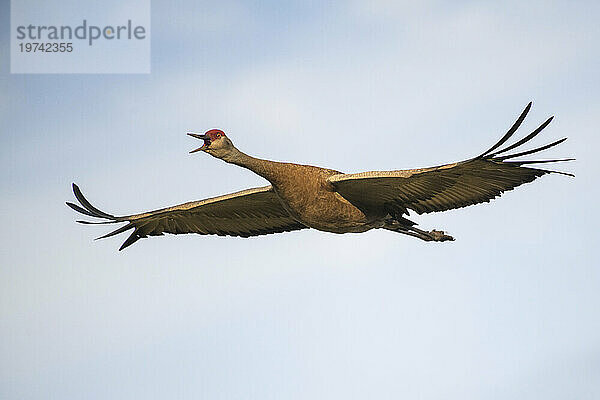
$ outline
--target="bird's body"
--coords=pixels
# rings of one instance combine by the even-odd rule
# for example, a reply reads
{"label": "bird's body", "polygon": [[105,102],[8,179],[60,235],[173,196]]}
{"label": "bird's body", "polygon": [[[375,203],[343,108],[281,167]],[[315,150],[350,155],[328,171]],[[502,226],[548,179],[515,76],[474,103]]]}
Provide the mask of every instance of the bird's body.
{"label": "bird's body", "polygon": [[131,229],[135,230],[120,248],[125,248],[141,238],[169,233],[192,233],[240,236],[244,237],[309,228],[336,233],[357,233],[376,228],[382,228],[416,237],[428,241],[455,240],[441,231],[424,231],[415,227],[415,223],[405,218],[409,209],[422,213],[448,210],[488,201],[513,188],[545,174],[559,172],[522,166],[528,164],[571,160],[507,161],[512,158],[537,152],[560,144],[565,138],[536,149],[509,155],[499,156],[529,141],[546,127],[552,118],[521,140],[501,150],[497,150],[513,135],[529,111],[530,103],[517,121],[498,143],[480,156],[460,162],[431,168],[391,171],[377,171],[352,174],[344,174],[338,171],[320,167],[258,159],[239,151],[221,130],[212,130],[203,135],[189,134],[205,141],[204,145],[193,152],[202,150],[229,163],[249,169],[269,181],[271,185],[145,213],[119,217],[105,213],[92,206],[83,196],[77,186],[73,185],[74,192],[81,205],[67,203],[71,208],[86,215],[107,220],[103,222],[78,221],[84,223],[101,223],[128,222],[124,226],[104,236],[108,237]]}
{"label": "bird's body", "polygon": [[296,165],[292,167],[285,165],[285,169],[290,168],[294,175],[289,179],[276,183],[272,182],[274,190],[282,201],[282,205],[293,217],[307,226],[322,231],[337,233],[364,232],[374,227],[375,218],[366,214],[336,192],[333,186],[327,179],[338,172],[322,168],[302,165]]}
{"label": "bird's body", "polygon": [[236,158],[236,164],[251,170],[269,181],[283,208],[297,221],[307,226],[318,230],[336,233],[363,232],[373,227],[374,217],[370,218],[355,206],[336,192],[332,184],[328,181],[329,177],[340,174],[341,172],[321,167],[256,159],[242,154]]}

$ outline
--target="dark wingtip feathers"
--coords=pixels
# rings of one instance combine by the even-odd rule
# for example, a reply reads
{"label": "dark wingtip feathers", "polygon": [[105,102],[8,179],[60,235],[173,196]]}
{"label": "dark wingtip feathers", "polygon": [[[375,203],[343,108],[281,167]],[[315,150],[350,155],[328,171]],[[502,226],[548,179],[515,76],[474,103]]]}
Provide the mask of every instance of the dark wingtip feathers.
{"label": "dark wingtip feathers", "polygon": [[115,235],[119,234],[133,228],[133,224],[131,222],[109,233],[99,237],[98,237],[93,240],[98,240],[114,236]]}
{"label": "dark wingtip feathers", "polygon": [[507,141],[516,131],[520,126],[530,110],[533,102],[529,102],[523,111],[515,122],[502,138],[494,145],[486,151],[476,158],[481,158],[487,155],[499,147]]}
{"label": "dark wingtip feathers", "polygon": [[[508,164],[518,165],[542,163],[550,163],[562,161],[570,161],[574,158],[562,159],[558,159],[534,161],[504,161],[518,157],[536,153],[556,146],[564,142],[567,138],[563,138],[543,146],[538,147],[533,149],[498,157],[498,155],[514,149],[528,142],[534,138],[552,122],[555,116],[552,116],[542,123],[539,127],[529,134],[515,143],[504,148],[496,151],[500,147],[507,141],[508,141],[520,126],[531,108],[532,102],[530,102],[515,122],[507,132],[498,142],[485,152],[475,159],[486,159],[492,161],[510,163]],[[575,175],[558,171],[544,170],[547,173],[557,173],[570,176]]]}
{"label": "dark wingtip feathers", "polygon": [[126,248],[133,244],[138,240],[141,238],[138,234],[138,229],[135,229],[134,231],[121,246],[119,249],[119,251],[121,251]]}
{"label": "dark wingtip feathers", "polygon": [[[552,163],[559,162],[573,161],[577,159],[574,158],[566,158],[562,159],[540,160],[516,161],[504,161],[504,163],[509,164],[517,165],[518,166],[534,164]],[[540,169],[540,171],[544,171],[546,173],[554,173],[571,177],[575,177],[574,174],[561,171],[550,170],[546,170]]]}
{"label": "dark wingtip feathers", "polygon": [[67,202],[67,205],[75,210],[84,214],[98,218],[101,218],[115,220],[118,218],[105,212],[98,209],[91,204],[83,195],[81,191],[77,185],[73,182],[72,186],[74,194],[79,203],[88,211],[84,213],[80,206]]}
{"label": "dark wingtip feathers", "polygon": [[551,116],[535,130],[531,133],[522,139],[512,145],[494,153],[494,155],[497,155],[513,149],[527,142],[532,139],[540,133],[545,127],[549,125],[552,120],[553,120],[554,116]]}
{"label": "dark wingtip feathers", "polygon": [[91,213],[85,209],[73,203],[69,202],[65,202],[66,205],[72,209],[80,213],[85,215],[94,217],[94,214]]}
{"label": "dark wingtip feathers", "polygon": [[525,151],[513,154],[500,157],[493,157],[494,160],[502,161],[504,160],[513,158],[525,155],[536,153],[547,149],[558,145],[568,139],[566,137],[546,145],[540,147]]}
{"label": "dark wingtip feathers", "polygon": [[[72,209],[82,214],[90,217],[103,219],[106,221],[89,221],[77,220],[76,222],[83,224],[108,224],[122,222],[126,222],[126,219],[109,214],[102,211],[93,206],[84,196],[78,186],[74,182],[72,185],[73,192],[80,205],[75,204],[71,202],[66,202],[66,205]],[[96,240],[110,237],[134,228],[133,224],[130,221],[128,224],[95,239]],[[136,230],[123,244],[119,250],[122,250],[132,244],[139,239],[139,237]]]}

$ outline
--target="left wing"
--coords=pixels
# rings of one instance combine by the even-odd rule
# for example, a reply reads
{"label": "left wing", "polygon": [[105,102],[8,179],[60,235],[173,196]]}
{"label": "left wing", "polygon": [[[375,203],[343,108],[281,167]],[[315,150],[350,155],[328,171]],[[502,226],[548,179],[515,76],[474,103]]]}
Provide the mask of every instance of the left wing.
{"label": "left wing", "polygon": [[408,213],[407,209],[411,209],[420,214],[447,210],[489,201],[522,184],[530,182],[543,175],[550,173],[556,173],[573,176],[567,173],[528,167],[523,165],[574,160],[572,159],[561,159],[530,161],[512,161],[513,158],[535,153],[556,146],[567,139],[561,139],[547,145],[530,150],[508,155],[500,155],[526,143],[538,134],[551,122],[553,116],[527,136],[502,150],[498,150],[516,131],[529,111],[531,104],[530,102],[509,131],[495,145],[479,156],[465,161],[430,168],[390,171],[378,171],[349,174],[340,174],[329,177],[329,181],[342,196],[356,206],[364,210],[384,212],[399,216]]}
{"label": "left wing", "polygon": [[284,208],[271,186],[260,187],[198,201],[186,203],[158,210],[127,216],[115,216],[101,211],[92,205],[83,195],[77,185],[73,183],[73,191],[81,206],[69,202],[65,203],[76,211],[88,216],[106,220],[100,222],[76,221],[85,224],[106,224],[123,222],[127,224],[99,238],[106,238],[133,229],[131,234],[118,250],[122,250],[143,237],[161,235],[165,233],[178,234],[188,233],[225,235],[246,237],[304,229],[306,226],[294,220]]}

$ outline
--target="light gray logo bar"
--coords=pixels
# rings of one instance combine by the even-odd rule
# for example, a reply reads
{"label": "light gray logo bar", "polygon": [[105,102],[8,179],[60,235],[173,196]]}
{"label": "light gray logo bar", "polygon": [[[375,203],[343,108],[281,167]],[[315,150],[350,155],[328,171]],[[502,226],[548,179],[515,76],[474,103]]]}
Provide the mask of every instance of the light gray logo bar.
{"label": "light gray logo bar", "polygon": [[84,2],[51,0],[43,2],[32,0],[11,0],[11,73],[150,73],[150,0],[138,0],[128,1],[106,0],[102,2]]}

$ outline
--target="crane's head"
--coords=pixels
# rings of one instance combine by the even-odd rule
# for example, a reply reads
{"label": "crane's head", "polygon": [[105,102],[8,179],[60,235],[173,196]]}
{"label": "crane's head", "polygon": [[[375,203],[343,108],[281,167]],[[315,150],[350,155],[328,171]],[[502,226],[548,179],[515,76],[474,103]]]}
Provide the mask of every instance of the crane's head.
{"label": "crane's head", "polygon": [[203,140],[205,144],[189,153],[194,153],[200,151],[206,152],[216,157],[221,158],[231,152],[234,148],[233,144],[223,131],[218,129],[211,129],[202,135],[193,133],[188,133],[189,136]]}

